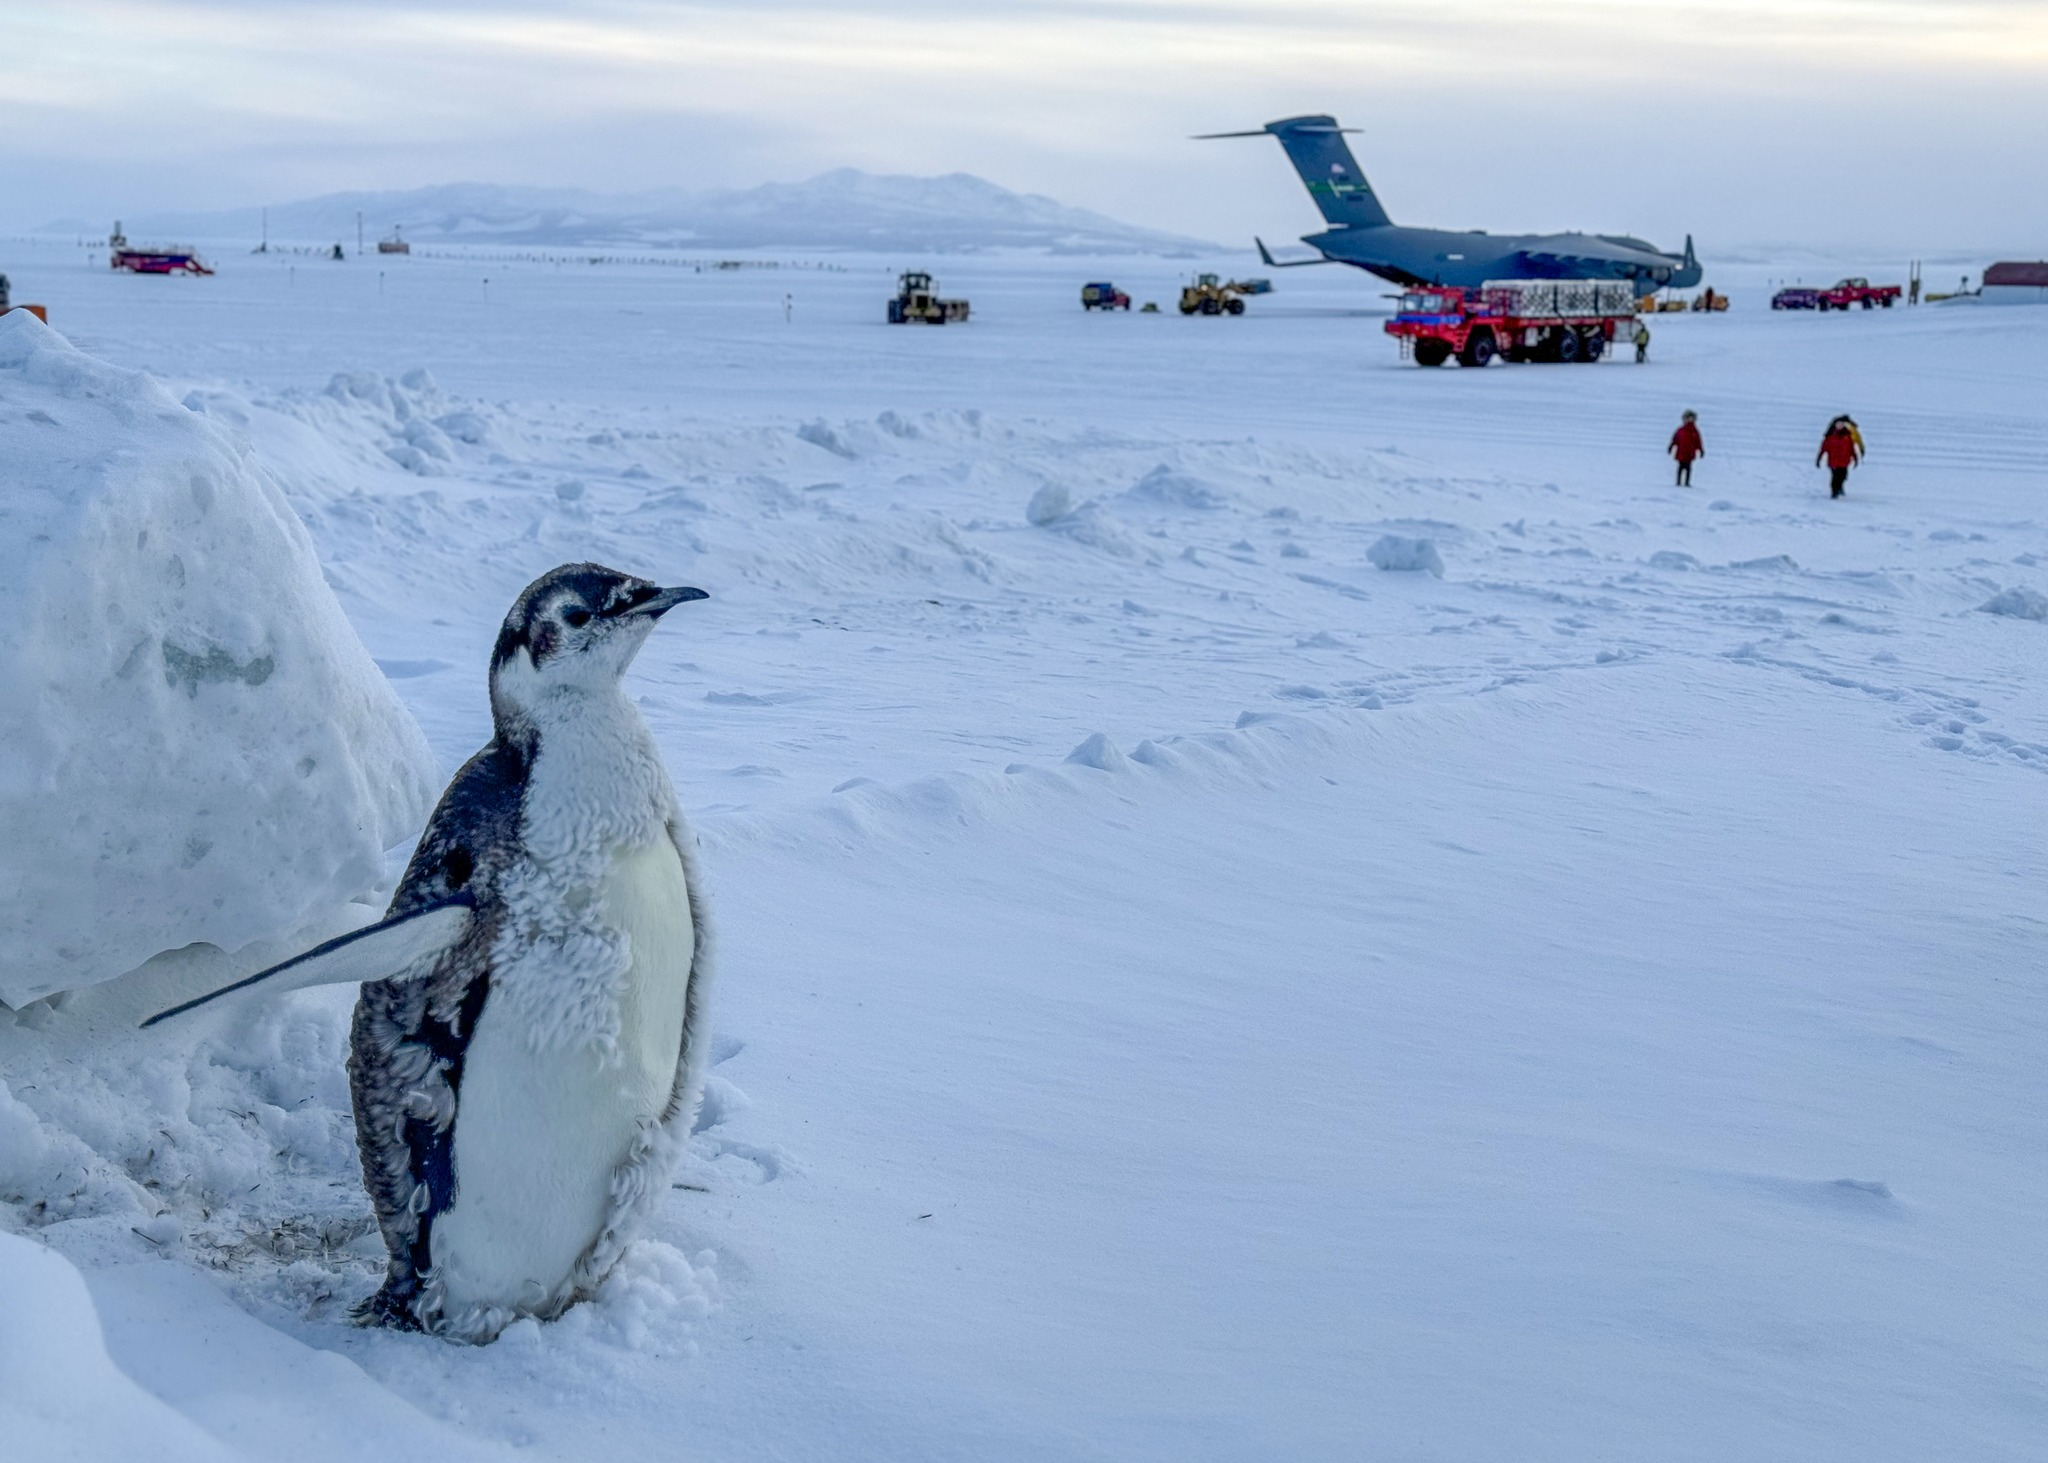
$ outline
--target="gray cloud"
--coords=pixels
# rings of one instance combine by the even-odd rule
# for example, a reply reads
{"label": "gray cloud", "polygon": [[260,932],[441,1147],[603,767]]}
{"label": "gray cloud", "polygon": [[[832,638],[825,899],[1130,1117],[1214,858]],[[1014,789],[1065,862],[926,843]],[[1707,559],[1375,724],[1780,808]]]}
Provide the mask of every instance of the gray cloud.
{"label": "gray cloud", "polygon": [[1050,0],[984,5],[908,0],[832,5],[776,0],[564,4],[554,0],[443,0],[433,4],[319,0],[14,0],[0,74],[0,154],[9,220],[233,205],[344,189],[406,187],[463,179],[623,190],[794,180],[841,164],[891,172],[966,171],[1144,224],[1213,238],[1286,237],[1315,223],[1299,188],[1270,143],[1191,144],[1186,135],[1326,109],[1367,130],[1359,154],[1397,217],[1452,226],[1625,228],[1658,238],[2016,245],[2048,233],[2048,163],[2017,139],[2048,134],[2048,15],[2038,3],[1940,4],[1901,0],[1701,0],[1658,7],[1489,0],[1283,0],[1273,4]]}

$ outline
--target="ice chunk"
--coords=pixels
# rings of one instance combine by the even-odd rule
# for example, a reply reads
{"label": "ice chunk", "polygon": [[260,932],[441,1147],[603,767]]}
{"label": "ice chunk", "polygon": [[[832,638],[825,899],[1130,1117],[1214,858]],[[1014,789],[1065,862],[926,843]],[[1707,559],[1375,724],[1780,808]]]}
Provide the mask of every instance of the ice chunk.
{"label": "ice chunk", "polygon": [[853,459],[858,455],[841,435],[821,419],[802,424],[795,433],[798,438],[842,458]]}
{"label": "ice chunk", "polygon": [[1144,549],[1096,500],[1090,500],[1040,525],[1077,543],[1125,559],[1145,558],[1156,562],[1157,556]]}
{"label": "ice chunk", "polygon": [[0,999],[11,1005],[119,976],[163,951],[201,941],[230,950],[291,934],[378,884],[383,850],[416,829],[430,807],[436,778],[423,737],[359,642],[323,578],[306,531],[239,436],[181,405],[150,377],[87,357],[25,311],[0,319],[0,535],[0,717],[0,884],[10,891],[0,915]]}
{"label": "ice chunk", "polygon": [[490,439],[491,431],[489,421],[476,411],[460,410],[442,415],[434,424],[448,437],[472,445],[481,445]]}
{"label": "ice chunk", "polygon": [[2023,587],[2013,587],[2001,591],[1979,607],[1981,611],[1997,615],[2048,622],[2048,596]]}
{"label": "ice chunk", "polygon": [[1440,578],[1444,570],[1443,562],[1433,540],[1426,538],[1414,538],[1385,534],[1368,551],[1368,560],[1383,571],[1425,571]]}
{"label": "ice chunk", "polygon": [[1227,495],[1213,484],[1193,475],[1177,471],[1165,464],[1159,464],[1137,481],[1125,494],[1129,498],[1171,507],[1207,510],[1222,507],[1227,501]]}
{"label": "ice chunk", "polygon": [[1068,516],[1074,508],[1071,492],[1065,484],[1050,481],[1038,488],[1033,494],[1026,507],[1026,519],[1035,526],[1046,526]]}
{"label": "ice chunk", "polygon": [[1104,733],[1098,732],[1092,734],[1074,749],[1065,759],[1068,763],[1108,771],[1119,771],[1125,768],[1126,760],[1122,752]]}

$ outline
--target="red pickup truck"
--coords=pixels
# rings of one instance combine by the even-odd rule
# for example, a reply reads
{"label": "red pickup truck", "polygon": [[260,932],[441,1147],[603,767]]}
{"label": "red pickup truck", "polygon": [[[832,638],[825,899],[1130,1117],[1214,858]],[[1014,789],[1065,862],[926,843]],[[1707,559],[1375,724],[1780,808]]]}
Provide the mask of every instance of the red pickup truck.
{"label": "red pickup truck", "polygon": [[1872,286],[1867,279],[1859,277],[1841,279],[1833,286],[1819,292],[1818,308],[1823,311],[1831,309],[1847,310],[1859,303],[1863,309],[1878,307],[1890,308],[1902,295],[1902,287],[1895,285]]}

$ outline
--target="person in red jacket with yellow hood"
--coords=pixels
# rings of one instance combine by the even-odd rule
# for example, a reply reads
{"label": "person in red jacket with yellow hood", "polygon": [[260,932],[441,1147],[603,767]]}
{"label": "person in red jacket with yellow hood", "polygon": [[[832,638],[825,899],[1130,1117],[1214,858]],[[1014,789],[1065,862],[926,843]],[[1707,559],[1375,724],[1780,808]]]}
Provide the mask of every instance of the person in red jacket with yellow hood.
{"label": "person in red jacket with yellow hood", "polygon": [[1687,410],[1682,414],[1681,424],[1675,431],[1666,450],[1677,461],[1676,486],[1691,486],[1691,470],[1693,461],[1704,455],[1703,438],[1696,424],[1697,418],[1695,411]]}
{"label": "person in red jacket with yellow hood", "polygon": [[1863,456],[1860,434],[1847,416],[1838,416],[1830,422],[1816,456],[1816,467],[1826,464],[1830,471],[1830,497],[1835,500],[1845,496],[1845,485],[1849,471]]}

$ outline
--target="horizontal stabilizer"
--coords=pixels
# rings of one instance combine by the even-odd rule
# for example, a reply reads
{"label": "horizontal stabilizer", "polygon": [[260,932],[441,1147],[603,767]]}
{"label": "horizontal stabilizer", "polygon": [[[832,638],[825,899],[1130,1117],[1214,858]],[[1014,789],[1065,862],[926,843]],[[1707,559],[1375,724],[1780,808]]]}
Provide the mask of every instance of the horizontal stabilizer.
{"label": "horizontal stabilizer", "polygon": [[144,1028],[204,1005],[220,997],[261,987],[263,994],[277,994],[324,984],[350,984],[391,978],[420,963],[433,961],[456,945],[467,930],[473,915],[474,900],[466,896],[391,918],[328,941],[298,956],[157,1014],[140,1023]]}
{"label": "horizontal stabilizer", "polygon": [[1274,258],[1263,241],[1255,236],[1255,244],[1262,261],[1270,268],[1302,267],[1339,262],[1324,256],[1305,260],[1281,261]]}
{"label": "horizontal stabilizer", "polygon": [[[1342,127],[1334,124],[1304,123],[1288,123],[1288,130],[1303,134],[1325,134],[1332,135],[1361,133],[1363,129]],[[1269,126],[1254,130],[1192,135],[1190,140],[1215,140],[1276,135],[1275,127],[1282,124],[1270,124]]]}

